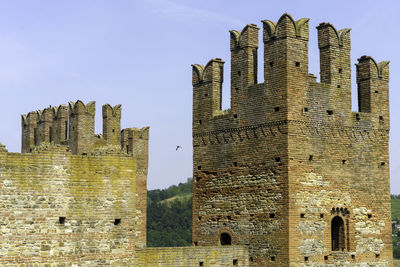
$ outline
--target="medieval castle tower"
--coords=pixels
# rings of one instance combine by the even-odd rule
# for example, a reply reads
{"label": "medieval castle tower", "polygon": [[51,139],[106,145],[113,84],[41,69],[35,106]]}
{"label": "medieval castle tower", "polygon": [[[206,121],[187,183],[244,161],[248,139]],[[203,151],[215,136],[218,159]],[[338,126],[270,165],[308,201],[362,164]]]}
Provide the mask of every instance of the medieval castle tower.
{"label": "medieval castle tower", "polygon": [[193,65],[193,217],[193,245],[198,246],[225,245],[243,245],[249,248],[250,266],[368,266],[391,266],[392,260],[388,141],[389,137],[389,108],[388,94],[389,66],[387,61],[377,63],[372,57],[362,56],[357,63],[357,76],[359,112],[351,112],[351,93],[350,29],[337,30],[330,23],[321,23],[317,28],[320,53],[320,83],[308,70],[308,48],[309,30],[308,19],[295,20],[286,13],[276,22],[263,20],[264,64],[264,83],[257,83],[258,27],[251,23],[240,32],[230,31],[231,69],[231,110],[221,110],[221,94],[224,62],[220,59],[210,60],[206,66]]}

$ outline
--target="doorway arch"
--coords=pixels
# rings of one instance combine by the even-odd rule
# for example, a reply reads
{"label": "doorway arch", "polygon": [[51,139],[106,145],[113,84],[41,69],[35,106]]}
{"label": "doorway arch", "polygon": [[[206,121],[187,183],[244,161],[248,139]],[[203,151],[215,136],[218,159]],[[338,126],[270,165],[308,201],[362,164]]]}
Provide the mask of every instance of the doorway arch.
{"label": "doorway arch", "polygon": [[339,216],[335,216],[332,220],[331,225],[331,233],[332,251],[343,251],[345,248],[345,230],[344,223],[343,219]]}

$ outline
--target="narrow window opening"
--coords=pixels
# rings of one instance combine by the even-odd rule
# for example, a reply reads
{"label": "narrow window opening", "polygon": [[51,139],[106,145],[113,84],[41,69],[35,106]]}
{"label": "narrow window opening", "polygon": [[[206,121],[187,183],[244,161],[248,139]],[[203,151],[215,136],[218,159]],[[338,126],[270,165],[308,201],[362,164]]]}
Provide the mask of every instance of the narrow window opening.
{"label": "narrow window opening", "polygon": [[308,112],[308,107],[304,107],[303,111],[306,112]]}
{"label": "narrow window opening", "polygon": [[199,120],[199,124],[201,125],[202,124],[202,120]]}
{"label": "narrow window opening", "polygon": [[227,216],[227,219],[230,220],[231,220],[231,216]]}
{"label": "narrow window opening", "polygon": [[320,218],[324,218],[324,214],[321,213],[320,216]]}
{"label": "narrow window opening", "polygon": [[69,123],[67,119],[65,122],[65,140],[68,140],[69,138]]}
{"label": "narrow window opening", "polygon": [[360,115],[358,114],[356,114],[356,120],[359,121],[360,119]]}
{"label": "narrow window opening", "polygon": [[198,220],[201,221],[202,217],[200,216],[198,216]]}
{"label": "narrow window opening", "polygon": [[275,213],[270,213],[269,216],[269,218],[275,218]]}
{"label": "narrow window opening", "polygon": [[379,258],[380,256],[380,254],[375,254],[376,258]]}
{"label": "narrow window opening", "polygon": [[66,217],[59,217],[59,223],[63,225],[65,224]]}
{"label": "narrow window opening", "polygon": [[300,218],[304,218],[305,216],[305,214],[303,212],[301,215],[300,213]]}
{"label": "narrow window opening", "polygon": [[52,142],[53,140],[53,128],[51,127],[49,127],[49,142]]}
{"label": "narrow window opening", "polygon": [[352,253],[351,257],[354,261],[355,258],[355,255],[353,254]]}
{"label": "narrow window opening", "polygon": [[275,261],[275,256],[272,256],[270,257],[271,261]]}
{"label": "narrow window opening", "polygon": [[38,142],[38,129],[36,128],[34,128],[34,145],[37,146]]}
{"label": "narrow window opening", "polygon": [[224,246],[225,245],[231,245],[232,242],[231,237],[228,233],[222,233],[220,236],[220,244]]}
{"label": "narrow window opening", "polygon": [[236,266],[238,265],[238,260],[236,259],[233,260],[233,265]]}
{"label": "narrow window opening", "polygon": [[342,73],[342,68],[339,68],[338,71],[340,73]]}
{"label": "narrow window opening", "polygon": [[304,257],[304,261],[307,262],[308,262],[309,258],[310,257]]}
{"label": "narrow window opening", "polygon": [[274,111],[277,112],[281,109],[278,107],[274,107]]}
{"label": "narrow window opening", "polygon": [[372,218],[372,214],[369,214],[367,215],[369,220],[370,219]]}
{"label": "narrow window opening", "polygon": [[342,164],[346,164],[347,161],[346,160],[342,160]]}
{"label": "narrow window opening", "polygon": [[313,159],[313,155],[310,155],[309,157],[309,161],[312,161]]}
{"label": "narrow window opening", "polygon": [[120,219],[115,219],[114,221],[114,225],[119,225],[121,223],[121,219],[119,218]]}
{"label": "narrow window opening", "polygon": [[272,61],[269,63],[270,67],[273,67],[274,63]]}
{"label": "narrow window opening", "polygon": [[381,162],[380,165],[383,166],[385,165],[385,162]]}
{"label": "narrow window opening", "polygon": [[250,261],[253,262],[253,257],[250,257]]}
{"label": "narrow window opening", "polygon": [[238,117],[237,114],[234,114],[233,117],[236,118]]}
{"label": "narrow window opening", "polygon": [[241,76],[241,72],[239,70],[238,72],[238,76]]}
{"label": "narrow window opening", "polygon": [[112,129],[112,132],[115,132],[115,129]]}
{"label": "narrow window opening", "polygon": [[198,242],[194,242],[194,246],[198,246]]}
{"label": "narrow window opening", "polygon": [[383,116],[379,116],[379,120],[381,121],[385,120],[383,118]]}
{"label": "narrow window opening", "polygon": [[238,163],[237,162],[233,162],[233,164],[236,168],[238,165]]}
{"label": "narrow window opening", "polygon": [[275,162],[281,162],[281,158],[280,157],[276,157],[275,160]]}
{"label": "narrow window opening", "polygon": [[334,114],[333,113],[333,111],[331,110],[327,110],[327,114],[330,115]]}
{"label": "narrow window opening", "polygon": [[324,259],[325,261],[328,260],[328,256],[324,256]]}
{"label": "narrow window opening", "polygon": [[296,62],[295,64],[297,68],[298,67],[300,66],[300,62]]}
{"label": "narrow window opening", "polygon": [[200,170],[201,170],[201,166],[198,166],[197,169]]}
{"label": "narrow window opening", "polygon": [[338,216],[336,216],[332,219],[331,226],[331,237],[332,247],[332,251],[343,251],[345,248],[345,236],[344,223],[342,218]]}
{"label": "narrow window opening", "polygon": [[203,262],[199,262],[199,266],[204,266],[204,263]]}
{"label": "narrow window opening", "polygon": [[129,154],[129,145],[126,145],[126,153]]}

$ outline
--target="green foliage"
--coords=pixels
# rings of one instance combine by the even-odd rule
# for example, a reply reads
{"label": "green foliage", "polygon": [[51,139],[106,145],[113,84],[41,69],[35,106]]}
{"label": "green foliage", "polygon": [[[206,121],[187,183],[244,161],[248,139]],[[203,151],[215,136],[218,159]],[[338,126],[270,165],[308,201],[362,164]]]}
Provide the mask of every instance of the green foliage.
{"label": "green foliage", "polygon": [[391,195],[391,201],[392,207],[391,205],[392,218],[393,220],[397,220],[400,221],[400,195]]}
{"label": "green foliage", "polygon": [[186,183],[181,183],[177,186],[172,186],[166,189],[160,190],[152,190],[148,191],[147,218],[147,247],[170,247],[189,246],[191,245],[192,213],[192,179],[189,178]]}

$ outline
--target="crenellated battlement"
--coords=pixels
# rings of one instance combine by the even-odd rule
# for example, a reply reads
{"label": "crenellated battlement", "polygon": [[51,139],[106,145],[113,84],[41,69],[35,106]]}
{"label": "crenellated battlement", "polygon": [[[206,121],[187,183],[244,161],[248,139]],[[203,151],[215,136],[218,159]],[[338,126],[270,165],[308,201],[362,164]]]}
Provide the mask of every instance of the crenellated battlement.
{"label": "crenellated battlement", "polygon": [[[318,120],[323,122],[340,124],[346,127],[355,125],[351,102],[351,49],[350,28],[337,30],[331,23],[322,23],[317,26],[320,57],[320,82],[316,82],[314,76],[308,72],[308,62],[309,18],[294,19],[285,12],[277,22],[262,19],[264,50],[264,83],[257,84],[258,33],[260,29],[254,24],[248,24],[240,31],[230,30],[231,71],[231,108],[225,112],[221,110],[223,74],[224,61],[220,59],[212,59],[204,66],[197,64],[192,65],[193,71],[192,81],[193,85],[193,119],[194,132],[200,132],[228,127],[234,128],[251,125],[257,120],[261,123],[285,120],[292,120],[310,122]],[[376,113],[370,116],[362,116],[362,118],[370,118],[368,125],[379,128],[386,128],[390,125],[381,121],[388,121],[388,60],[377,64],[372,58],[363,56],[357,64],[357,78],[359,101],[359,112]],[[226,115],[222,119],[221,114]]]}
{"label": "crenellated battlement", "polygon": [[[130,151],[125,150],[126,145],[124,142],[124,131],[121,131],[121,105],[112,106],[108,104],[103,105],[102,109],[103,121],[103,133],[100,135],[95,135],[94,131],[95,127],[95,100],[85,104],[80,100],[73,102],[69,102],[68,105],[62,105],[51,107],[21,115],[22,125],[22,153],[31,153],[35,147],[45,143],[49,143],[67,146],[72,153],[80,155],[84,154],[89,154],[96,150],[98,152],[100,147],[109,147],[114,149],[116,146],[120,146],[122,152],[129,154],[133,154],[134,147],[140,147],[145,144],[137,144],[136,140],[143,139],[136,136],[131,136],[130,140]],[[147,128],[147,141],[148,143],[148,126]]]}

